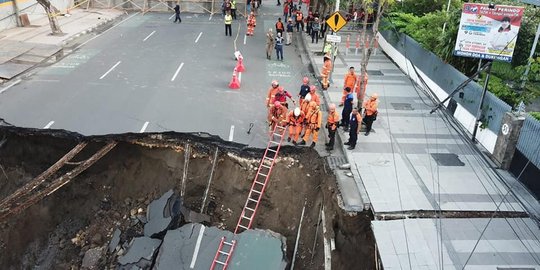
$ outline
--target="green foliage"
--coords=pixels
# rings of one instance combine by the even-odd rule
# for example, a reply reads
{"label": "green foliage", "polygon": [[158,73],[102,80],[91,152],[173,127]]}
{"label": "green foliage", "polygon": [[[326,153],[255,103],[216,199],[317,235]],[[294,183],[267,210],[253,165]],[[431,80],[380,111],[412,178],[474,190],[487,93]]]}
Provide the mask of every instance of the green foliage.
{"label": "green foliage", "polygon": [[[437,11],[446,10],[446,6],[449,0],[413,0],[403,1],[393,6],[392,11],[393,12],[408,13],[413,14],[417,16],[422,16],[422,15]],[[455,8],[459,8],[461,4],[459,0],[453,0],[450,5]]]}
{"label": "green foliage", "polygon": [[530,115],[536,119],[540,121],[540,112],[529,112]]}

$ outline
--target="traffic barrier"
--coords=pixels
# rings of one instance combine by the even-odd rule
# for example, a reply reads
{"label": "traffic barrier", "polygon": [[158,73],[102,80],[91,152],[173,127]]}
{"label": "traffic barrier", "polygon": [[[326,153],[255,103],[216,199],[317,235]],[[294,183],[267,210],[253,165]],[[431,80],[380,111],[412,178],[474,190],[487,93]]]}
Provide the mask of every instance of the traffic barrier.
{"label": "traffic barrier", "polygon": [[347,56],[349,51],[350,45],[350,35],[347,35],[346,45],[346,49],[345,53]]}
{"label": "traffic barrier", "polygon": [[240,87],[240,82],[237,76],[237,69],[235,68],[233,72],[233,74],[231,82],[229,84],[229,88],[232,89],[239,89]]}
{"label": "traffic barrier", "polygon": [[355,47],[356,47],[355,50],[355,55],[359,54],[358,53],[358,50],[360,46],[360,35],[357,35],[357,37]]}
{"label": "traffic barrier", "polygon": [[239,72],[244,72],[245,70],[245,68],[243,64],[243,58],[241,54],[238,58],[236,67],[234,68]]}

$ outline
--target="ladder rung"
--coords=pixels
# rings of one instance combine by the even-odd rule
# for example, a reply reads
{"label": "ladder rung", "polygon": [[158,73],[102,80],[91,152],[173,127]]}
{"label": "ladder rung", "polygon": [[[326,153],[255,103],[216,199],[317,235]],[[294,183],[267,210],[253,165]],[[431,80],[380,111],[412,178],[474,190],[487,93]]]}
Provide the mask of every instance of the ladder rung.
{"label": "ladder rung", "polygon": [[269,151],[276,153],[277,151],[270,148],[268,148],[268,152]]}
{"label": "ladder rung", "polygon": [[247,199],[254,202],[257,202],[258,204],[258,201],[254,199],[250,198]]}
{"label": "ladder rung", "polygon": [[238,227],[244,228],[244,229],[248,230],[249,228],[239,224]]}
{"label": "ladder rung", "polygon": [[261,194],[263,193],[257,190],[253,189],[252,191],[259,194]]}
{"label": "ladder rung", "polygon": [[227,256],[231,253],[227,253],[223,251],[219,250],[218,252]]}
{"label": "ladder rung", "polygon": [[241,217],[243,218],[251,221],[253,219],[249,217],[248,217],[244,215],[244,216]]}
{"label": "ladder rung", "polygon": [[250,208],[246,206],[245,209],[247,209],[253,212],[255,212],[255,209]]}
{"label": "ladder rung", "polygon": [[223,265],[225,265],[225,263],[220,261],[216,260],[216,263]]}
{"label": "ladder rung", "polygon": [[272,143],[276,144],[280,144],[280,142],[270,141]]}
{"label": "ladder rung", "polygon": [[267,175],[259,172],[258,174],[263,176],[266,177],[267,177]]}
{"label": "ladder rung", "polygon": [[274,159],[275,158],[270,158],[266,156],[263,158],[273,161]]}
{"label": "ladder rung", "polygon": [[272,168],[269,166],[267,166],[263,164],[260,166],[270,169]]}
{"label": "ladder rung", "polygon": [[232,246],[233,244],[234,243],[224,241],[223,243],[227,245]]}
{"label": "ladder rung", "polygon": [[254,182],[261,185],[264,185],[264,183],[257,181]]}

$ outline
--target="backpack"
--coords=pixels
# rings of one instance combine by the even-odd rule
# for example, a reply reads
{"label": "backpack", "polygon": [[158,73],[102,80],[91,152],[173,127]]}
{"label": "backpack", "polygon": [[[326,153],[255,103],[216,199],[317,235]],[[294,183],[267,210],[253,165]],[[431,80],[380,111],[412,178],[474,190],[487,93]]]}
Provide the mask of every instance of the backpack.
{"label": "backpack", "polygon": [[276,29],[279,30],[283,30],[284,28],[283,23],[278,21],[276,24]]}
{"label": "backpack", "polygon": [[296,20],[298,21],[302,21],[303,17],[303,15],[300,11],[297,15]]}

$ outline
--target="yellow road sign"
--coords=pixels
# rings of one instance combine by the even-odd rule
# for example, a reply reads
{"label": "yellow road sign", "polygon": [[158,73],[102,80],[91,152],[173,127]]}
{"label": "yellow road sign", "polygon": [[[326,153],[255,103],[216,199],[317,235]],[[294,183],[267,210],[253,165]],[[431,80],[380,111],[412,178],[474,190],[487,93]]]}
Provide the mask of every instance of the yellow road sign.
{"label": "yellow road sign", "polygon": [[347,24],[347,22],[345,18],[338,12],[336,12],[332,14],[326,22],[331,29],[335,32],[338,32],[341,28]]}

